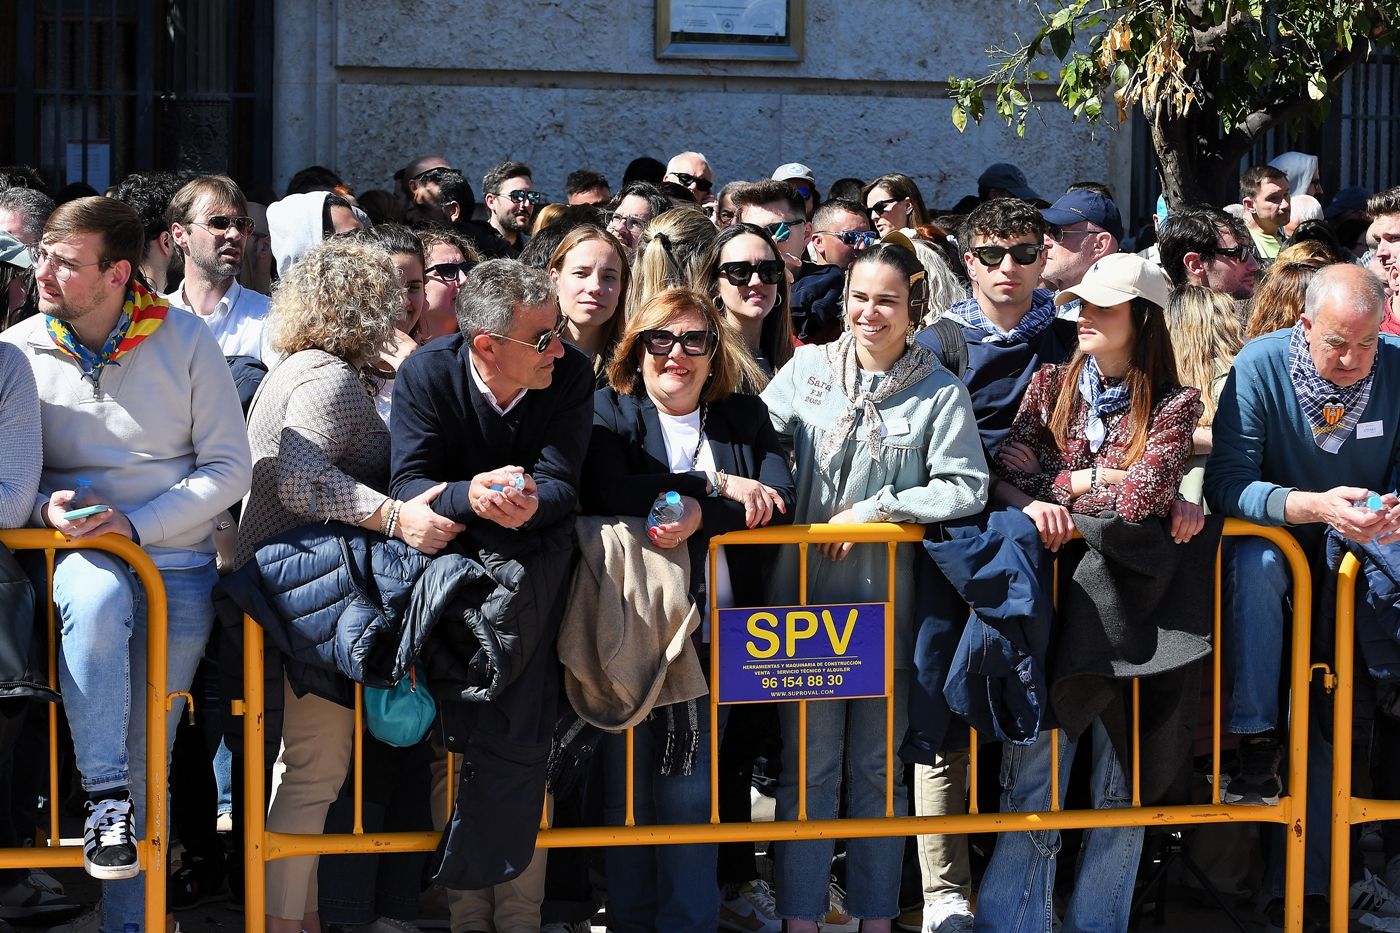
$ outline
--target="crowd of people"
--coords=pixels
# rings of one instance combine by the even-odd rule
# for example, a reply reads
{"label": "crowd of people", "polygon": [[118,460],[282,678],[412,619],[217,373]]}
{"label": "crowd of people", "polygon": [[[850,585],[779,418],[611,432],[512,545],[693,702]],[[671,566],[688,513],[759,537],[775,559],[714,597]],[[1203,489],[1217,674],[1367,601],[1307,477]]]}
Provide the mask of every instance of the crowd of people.
{"label": "crowd of people", "polygon": [[[1237,205],[1159,204],[1153,225],[1130,240],[1110,188],[1090,180],[1044,200],[1014,164],[994,164],[951,210],[931,210],[907,174],[838,180],[824,193],[803,163],[721,186],[703,154],[635,160],[617,191],[592,168],[567,175],[564,202],[546,204],[528,164],[506,160],[473,185],[443,157],[418,157],[395,174],[395,189],[355,194],[327,168],[300,171],[281,198],[257,205],[227,176],[137,172],[104,193],[65,189],[56,204],[33,168],[0,167],[0,526],[130,538],[158,568],[167,597],[168,690],[201,698],[192,722],[178,697],[166,719],[174,830],[184,855],[170,870],[169,913],[241,892],[242,732],[227,702],[241,696],[245,614],[265,635],[270,831],[317,834],[351,827],[356,683],[365,686],[364,829],[441,831],[437,853],[280,858],[266,864],[266,929],[274,933],[416,930],[443,920],[457,933],[584,930],[602,907],[613,931],[1125,931],[1142,862],[1154,858],[1144,828],[860,838],[740,843],[535,850],[542,810],[559,826],[690,824],[749,821],[766,795],[780,820],[884,817],[890,764],[896,815],[967,812],[970,725],[1004,812],[1132,805],[1135,761],[1142,805],[1209,800],[1210,654],[1222,652],[1222,802],[1267,807],[1284,794],[1293,583],[1284,553],[1262,538],[1220,536],[1225,516],[1288,529],[1309,557],[1315,585],[1352,552],[1370,581],[1357,606],[1359,756],[1375,796],[1400,798],[1400,659],[1394,592],[1400,388],[1400,199],[1400,188],[1322,196],[1315,156],[1292,152],[1242,173]],[[60,638],[57,685],[37,675],[47,567],[0,549],[6,694],[0,701],[0,847],[29,836],[37,771],[18,751],[59,691],[74,779],[67,804],[82,808],[84,869],[102,882],[101,904],[64,928],[120,933],[144,916],[147,597],[129,566],[97,550],[60,551],[51,572]],[[893,602],[893,763],[883,698],[724,705],[710,722],[710,608],[795,605],[802,585],[812,604]],[[1221,898],[1256,898],[1266,926],[1283,923],[1282,831],[1234,825],[1198,852]],[[712,537],[765,524],[921,524],[922,543],[719,547]],[[1309,744],[1307,918],[1326,918],[1330,743],[1317,731]],[[1357,869],[1348,907],[1375,929],[1400,929],[1400,829],[1381,825],[1382,874]],[[0,916],[33,922],[79,909],[46,874],[0,870]],[[1223,641],[1211,643],[1216,549],[1223,553]]]}

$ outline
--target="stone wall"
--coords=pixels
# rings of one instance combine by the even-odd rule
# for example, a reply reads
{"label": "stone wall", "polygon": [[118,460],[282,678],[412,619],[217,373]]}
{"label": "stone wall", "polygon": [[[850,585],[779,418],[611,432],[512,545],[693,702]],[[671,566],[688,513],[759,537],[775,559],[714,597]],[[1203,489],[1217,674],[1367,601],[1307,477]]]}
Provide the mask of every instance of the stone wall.
{"label": "stone wall", "polygon": [[984,49],[1030,29],[1029,9],[1017,0],[989,0],[970,6],[939,0],[880,0],[876,3],[807,0],[805,60],[795,63],[659,60],[654,56],[655,0],[579,0],[562,4],[531,2],[499,5],[485,22],[473,13],[478,4],[436,0],[314,0],[305,4],[278,4],[276,171],[281,184],[300,166],[317,161],[338,169],[357,190],[392,186],[392,173],[413,155],[439,152],[465,171],[476,187],[488,166],[509,156],[534,167],[536,187],[561,200],[565,174],[578,166],[597,167],[617,186],[626,163],[639,154],[661,158],[692,147],[707,153],[720,181],[767,176],[780,163],[799,160],[812,167],[822,188],[837,178],[903,171],[916,177],[930,206],[949,206],[975,189],[975,177],[992,161],[1015,161],[1042,195],[1052,199],[1071,181],[1088,177],[1107,181],[1127,199],[1132,142],[1127,131],[1074,125],[1056,104],[1033,116],[1022,139],[993,119],[960,135],[950,123],[945,78],[985,68]]}

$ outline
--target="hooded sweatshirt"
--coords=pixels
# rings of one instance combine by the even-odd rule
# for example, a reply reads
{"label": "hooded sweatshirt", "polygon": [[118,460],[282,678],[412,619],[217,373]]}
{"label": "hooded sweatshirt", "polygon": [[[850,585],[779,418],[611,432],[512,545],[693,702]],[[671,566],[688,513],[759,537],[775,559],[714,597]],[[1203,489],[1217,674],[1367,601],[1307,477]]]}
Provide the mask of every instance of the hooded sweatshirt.
{"label": "hooded sweatshirt", "polygon": [[[284,276],[291,265],[313,246],[326,238],[323,223],[324,204],[329,192],[317,191],[290,195],[268,206],[267,211],[271,245],[279,277]],[[365,229],[372,226],[368,216],[358,208],[350,208]]]}
{"label": "hooded sweatshirt", "polygon": [[1295,151],[1290,151],[1280,154],[1268,163],[1272,167],[1284,172],[1288,178],[1291,195],[1307,194],[1312,181],[1318,174],[1318,156]]}

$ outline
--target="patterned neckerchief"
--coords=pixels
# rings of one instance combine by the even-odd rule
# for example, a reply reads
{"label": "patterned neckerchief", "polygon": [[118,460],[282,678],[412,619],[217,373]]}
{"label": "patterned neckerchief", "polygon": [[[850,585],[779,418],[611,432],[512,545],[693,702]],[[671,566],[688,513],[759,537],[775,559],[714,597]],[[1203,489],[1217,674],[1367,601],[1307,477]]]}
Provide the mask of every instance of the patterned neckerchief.
{"label": "patterned neckerchief", "polygon": [[879,459],[883,442],[883,422],[876,405],[923,379],[937,365],[931,352],[918,343],[910,345],[873,391],[863,392],[861,388],[861,370],[857,359],[854,335],[847,332],[835,342],[823,347],[826,362],[849,403],[831,427],[824,431],[817,452],[818,465],[828,472],[854,429],[857,412],[863,412],[867,445],[874,460]]}
{"label": "patterned neckerchief", "polygon": [[969,326],[985,332],[982,343],[1000,343],[1004,344],[1027,343],[1047,328],[1056,318],[1056,308],[1054,302],[1054,293],[1047,289],[1036,288],[1033,293],[1031,306],[1018,324],[1009,331],[1003,331],[986,316],[975,298],[969,298],[957,303],[950,309],[949,314]]}
{"label": "patterned neckerchief", "polygon": [[1097,454],[1106,438],[1107,428],[1102,418],[1125,410],[1131,404],[1131,394],[1126,384],[1121,382],[1107,387],[1103,386],[1101,374],[1094,357],[1086,354],[1078,379],[1078,391],[1088,406],[1085,433],[1092,452]]}
{"label": "patterned neckerchief", "polygon": [[45,314],[46,329],[56,346],[74,358],[83,370],[82,377],[96,384],[104,367],[109,364],[119,365],[118,360],[130,352],[157,329],[166,317],[169,307],[165,300],[149,291],[138,282],[133,282],[127,293],[117,324],[99,352],[95,353],[81,343],[69,323]]}
{"label": "patterned neckerchief", "polygon": [[1315,444],[1325,452],[1336,454],[1351,435],[1367,405],[1374,379],[1374,362],[1370,372],[1357,383],[1346,387],[1339,387],[1320,376],[1312,359],[1301,320],[1292,327],[1289,343],[1289,375],[1299,404],[1310,427]]}

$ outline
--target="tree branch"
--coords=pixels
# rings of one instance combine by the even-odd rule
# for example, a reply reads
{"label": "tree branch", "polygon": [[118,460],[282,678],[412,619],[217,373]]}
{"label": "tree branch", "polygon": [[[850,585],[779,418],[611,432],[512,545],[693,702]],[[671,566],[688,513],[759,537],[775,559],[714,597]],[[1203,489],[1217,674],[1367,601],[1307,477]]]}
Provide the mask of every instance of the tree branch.
{"label": "tree branch", "polygon": [[1219,52],[1225,41],[1231,34],[1253,26],[1254,20],[1246,11],[1238,11],[1221,23],[1204,29],[1191,26],[1193,42],[1197,54],[1211,54]]}
{"label": "tree branch", "polygon": [[[1277,124],[1303,115],[1314,106],[1314,102],[1304,93],[1259,109],[1250,114],[1223,140],[1222,154],[1228,158],[1248,151],[1258,136]],[[1366,54],[1366,42],[1356,41],[1350,49],[1340,51],[1323,66],[1322,73],[1330,84],[1340,78],[1345,72],[1364,58]]]}

